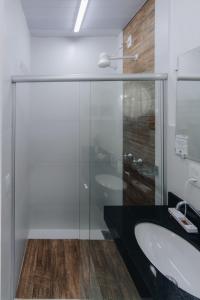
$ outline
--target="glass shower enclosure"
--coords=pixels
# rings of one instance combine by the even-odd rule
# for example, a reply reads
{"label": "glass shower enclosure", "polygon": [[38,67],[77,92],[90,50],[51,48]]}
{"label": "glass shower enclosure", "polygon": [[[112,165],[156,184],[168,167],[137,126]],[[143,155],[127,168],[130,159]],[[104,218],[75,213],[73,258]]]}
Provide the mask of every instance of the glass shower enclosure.
{"label": "glass shower enclosure", "polygon": [[[134,192],[134,183],[131,191],[124,177],[125,161],[145,178],[153,180],[150,203],[154,205],[162,205],[164,200],[163,133],[163,101],[166,76],[157,74],[140,74],[136,75],[118,75],[99,77],[87,77],[73,76],[64,78],[38,77],[13,77],[13,211],[15,218],[13,226],[14,247],[14,293],[17,298],[63,299],[99,299],[116,300],[140,299],[138,291],[116,246],[104,213],[107,207],[122,207],[127,204],[124,199],[128,193]],[[124,115],[134,118],[133,128],[129,129],[140,133],[141,120],[140,115],[141,110],[151,128],[151,164],[139,163],[136,168],[134,158],[130,156],[128,147],[136,147],[136,143],[130,140],[128,134],[124,136]],[[140,184],[145,189],[150,188],[138,179],[132,178],[136,185]],[[147,140],[142,143],[144,152]],[[128,98],[129,107],[124,105]]]}

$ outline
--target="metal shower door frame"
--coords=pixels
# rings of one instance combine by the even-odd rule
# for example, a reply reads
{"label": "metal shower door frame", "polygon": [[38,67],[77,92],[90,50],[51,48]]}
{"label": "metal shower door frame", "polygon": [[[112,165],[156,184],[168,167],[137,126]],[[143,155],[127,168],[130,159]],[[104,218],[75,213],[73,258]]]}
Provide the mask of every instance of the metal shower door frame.
{"label": "metal shower door frame", "polygon": [[138,73],[136,74],[121,74],[100,76],[95,74],[91,75],[72,75],[61,77],[63,76],[14,76],[11,78],[12,88],[12,138],[11,142],[12,150],[12,212],[11,236],[12,250],[11,264],[12,268],[11,273],[11,284],[12,288],[11,295],[11,300],[15,299],[14,273],[15,263],[15,170],[15,162],[16,140],[16,94],[17,84],[22,83],[28,83],[67,82],[112,82],[117,81],[121,82],[130,81],[154,81],[158,83],[159,90],[160,108],[161,130],[161,153],[163,163],[162,168],[162,193],[163,197],[161,205],[167,204],[167,155],[165,150],[167,144],[166,140],[167,134],[167,104],[166,100],[167,92],[167,82],[168,76],[167,74],[153,73]]}

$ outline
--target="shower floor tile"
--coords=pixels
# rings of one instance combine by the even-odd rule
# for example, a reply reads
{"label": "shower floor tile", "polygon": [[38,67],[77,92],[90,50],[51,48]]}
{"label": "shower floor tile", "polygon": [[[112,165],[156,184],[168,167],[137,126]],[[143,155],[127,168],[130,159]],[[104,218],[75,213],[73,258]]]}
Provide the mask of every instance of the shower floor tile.
{"label": "shower floor tile", "polygon": [[27,246],[16,296],[17,299],[59,299],[76,300],[80,299],[111,300],[140,300],[137,290],[113,241],[108,240],[94,241],[66,240],[29,240]]}

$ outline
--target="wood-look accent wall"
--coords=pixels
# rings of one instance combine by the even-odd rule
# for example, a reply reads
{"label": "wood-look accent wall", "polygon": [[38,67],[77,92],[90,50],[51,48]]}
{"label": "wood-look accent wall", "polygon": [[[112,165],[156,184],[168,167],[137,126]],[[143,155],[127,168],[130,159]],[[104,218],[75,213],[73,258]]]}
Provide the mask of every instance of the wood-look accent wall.
{"label": "wood-look accent wall", "polygon": [[[124,84],[123,120],[123,150],[124,154],[132,153],[137,161],[140,157],[143,161],[143,166],[138,166],[128,159],[124,159],[124,180],[126,183],[123,197],[125,206],[134,205],[153,205],[155,202],[155,178],[154,174],[155,162],[155,84],[152,82],[128,82]],[[124,55],[131,55],[138,54],[139,58],[137,61],[125,60],[123,65],[124,73],[133,73],[154,72],[155,26],[155,0],[148,0],[140,10],[124,29],[123,48]],[[132,34],[133,43],[132,47],[128,49],[126,43],[129,34]]]}
{"label": "wood-look accent wall", "polygon": [[[124,46],[123,50],[125,55],[132,55],[138,53],[139,57],[138,61],[134,61],[128,60],[124,62],[123,68],[125,73],[133,73],[150,72],[154,71],[155,35],[155,0],[148,0],[140,10],[129,23],[124,30]],[[132,47],[128,49],[126,45],[127,38],[130,33],[133,39],[133,43]]]}

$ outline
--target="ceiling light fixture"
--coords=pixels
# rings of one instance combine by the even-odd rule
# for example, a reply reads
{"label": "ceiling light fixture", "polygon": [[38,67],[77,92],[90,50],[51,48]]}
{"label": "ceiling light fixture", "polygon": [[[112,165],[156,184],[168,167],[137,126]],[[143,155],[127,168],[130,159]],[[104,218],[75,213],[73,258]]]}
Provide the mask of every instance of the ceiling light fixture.
{"label": "ceiling light fixture", "polygon": [[74,28],[74,32],[77,33],[79,32],[82,24],[83,20],[84,19],[88,4],[89,0],[81,0],[81,3],[79,9],[78,15],[76,21],[75,27]]}

